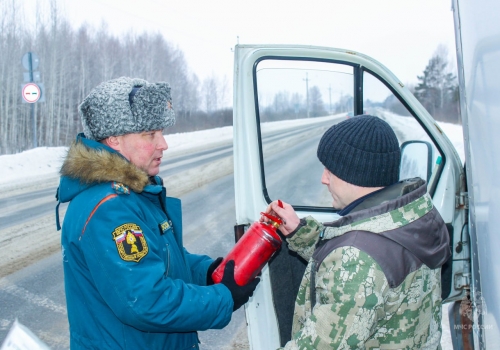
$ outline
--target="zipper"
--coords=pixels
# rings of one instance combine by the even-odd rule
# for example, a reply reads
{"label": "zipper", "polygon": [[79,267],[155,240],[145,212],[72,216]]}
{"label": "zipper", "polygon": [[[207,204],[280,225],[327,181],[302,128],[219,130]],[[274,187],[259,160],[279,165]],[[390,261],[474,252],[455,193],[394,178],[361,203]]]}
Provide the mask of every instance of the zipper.
{"label": "zipper", "polygon": [[[316,295],[315,278],[318,266],[316,260],[314,260],[314,257],[311,257],[310,283],[310,296],[311,310],[311,314],[316,302]],[[316,250],[326,243],[326,240],[323,240],[326,228],[324,226],[319,235],[319,237],[315,250]]]}
{"label": "zipper", "polygon": [[311,315],[316,302],[316,290],[315,283],[316,265],[316,261],[313,259],[311,259],[310,281],[310,295],[311,311]]}
{"label": "zipper", "polygon": [[170,255],[169,244],[167,243],[165,244],[166,254],[166,262],[165,260],[166,266],[165,265],[166,269],[164,276],[166,276],[167,277],[169,273],[170,261]]}

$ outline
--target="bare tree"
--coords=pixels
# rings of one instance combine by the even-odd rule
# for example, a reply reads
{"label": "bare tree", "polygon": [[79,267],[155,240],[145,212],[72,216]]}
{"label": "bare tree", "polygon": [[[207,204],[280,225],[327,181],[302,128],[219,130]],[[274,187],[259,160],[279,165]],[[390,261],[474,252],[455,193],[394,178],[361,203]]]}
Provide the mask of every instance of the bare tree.
{"label": "bare tree", "polygon": [[[0,154],[19,152],[32,147],[33,125],[31,118],[31,104],[23,103],[20,92],[23,84],[23,70],[20,59],[27,51],[36,52],[40,59],[39,69],[44,89],[45,102],[36,102],[36,129],[39,146],[53,146],[68,145],[81,130],[78,106],[91,89],[103,81],[122,76],[131,76],[153,81],[166,81],[171,84],[173,100],[178,122],[183,131],[209,124],[205,122],[207,115],[199,110],[201,104],[200,83],[196,75],[190,72],[183,52],[169,43],[160,33],[147,33],[137,34],[130,32],[118,37],[109,34],[108,26],[103,22],[97,30],[85,24],[75,30],[59,11],[56,0],[40,0],[37,4],[36,20],[29,25],[24,21],[22,4],[18,0],[0,1],[0,98]],[[221,81],[213,74],[202,86],[204,107],[212,114],[226,105],[227,89],[227,79]],[[212,118],[211,126],[231,123],[231,111],[222,111],[219,118]]]}
{"label": "bare tree", "polygon": [[218,93],[218,85],[216,77],[213,75],[204,79],[202,85],[202,89],[203,103],[205,111],[209,115],[217,109],[218,99],[219,98]]}
{"label": "bare tree", "polygon": [[310,106],[311,116],[314,117],[322,116],[327,114],[322,97],[322,95],[318,86],[314,86],[310,88],[309,93]]}
{"label": "bare tree", "polygon": [[449,66],[448,55],[448,50],[442,45],[440,45],[430,60],[422,76],[417,77],[420,82],[415,88],[414,95],[424,106],[433,117],[439,120],[447,121],[455,123],[459,121],[458,85],[456,81],[456,75],[454,75]]}

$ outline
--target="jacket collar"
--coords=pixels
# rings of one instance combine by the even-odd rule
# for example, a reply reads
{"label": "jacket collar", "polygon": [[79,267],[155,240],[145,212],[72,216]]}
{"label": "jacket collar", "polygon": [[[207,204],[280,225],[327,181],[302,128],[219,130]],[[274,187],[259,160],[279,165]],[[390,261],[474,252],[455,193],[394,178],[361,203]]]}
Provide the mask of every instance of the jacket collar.
{"label": "jacket collar", "polygon": [[139,193],[143,191],[149,180],[147,173],[140,169],[130,162],[118,152],[105,145],[95,141],[87,139],[83,134],[79,134],[76,141],[69,148],[68,153],[60,171],[62,177],[77,180],[81,184],[91,185],[101,183],[113,181],[121,183],[127,186],[132,190]]}
{"label": "jacket collar", "polygon": [[393,185],[386,187],[379,191],[368,197],[352,209],[350,213],[335,221],[330,223],[325,223],[325,226],[332,227],[341,227],[361,220],[366,219],[389,212],[408,204],[421,197],[427,193],[426,182],[419,178],[414,178],[403,180]]}

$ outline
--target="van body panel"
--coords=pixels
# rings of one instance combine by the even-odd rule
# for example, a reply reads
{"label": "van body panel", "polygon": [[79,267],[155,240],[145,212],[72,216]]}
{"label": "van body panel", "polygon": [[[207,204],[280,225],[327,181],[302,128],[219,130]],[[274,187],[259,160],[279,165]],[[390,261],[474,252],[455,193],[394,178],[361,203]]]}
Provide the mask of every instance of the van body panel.
{"label": "van body panel", "polygon": [[[496,258],[500,244],[500,236],[497,231],[500,226],[500,170],[498,155],[500,148],[500,24],[498,17],[500,10],[500,2],[491,0],[454,0],[453,3],[462,123],[464,132],[465,158],[467,178],[469,213],[468,227],[470,234],[472,261],[471,291],[474,344],[475,349],[497,348],[500,343],[500,265]],[[458,341],[463,346],[462,340],[458,334]]]}

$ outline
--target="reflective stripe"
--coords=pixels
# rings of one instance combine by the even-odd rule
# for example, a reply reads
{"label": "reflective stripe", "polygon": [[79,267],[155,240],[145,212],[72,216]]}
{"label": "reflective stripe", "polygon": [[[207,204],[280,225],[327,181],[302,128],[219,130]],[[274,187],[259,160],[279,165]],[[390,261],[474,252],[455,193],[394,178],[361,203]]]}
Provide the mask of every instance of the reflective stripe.
{"label": "reflective stripe", "polygon": [[90,214],[86,221],[83,230],[82,228],[82,232],[79,238],[80,241],[85,232],[87,225],[91,219],[92,217],[99,207],[99,206],[108,200],[118,196],[118,194],[110,194],[101,200],[94,208]]}

